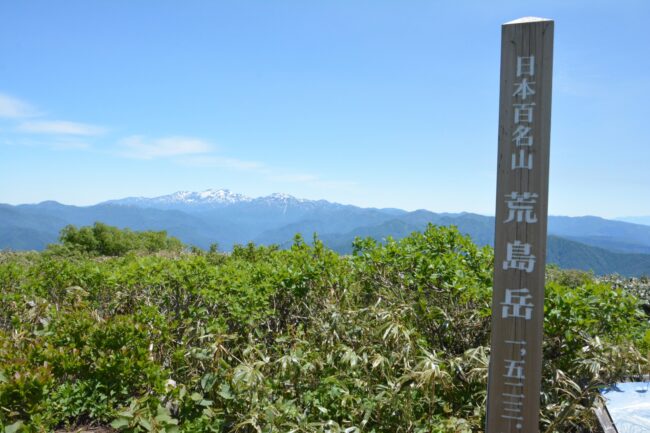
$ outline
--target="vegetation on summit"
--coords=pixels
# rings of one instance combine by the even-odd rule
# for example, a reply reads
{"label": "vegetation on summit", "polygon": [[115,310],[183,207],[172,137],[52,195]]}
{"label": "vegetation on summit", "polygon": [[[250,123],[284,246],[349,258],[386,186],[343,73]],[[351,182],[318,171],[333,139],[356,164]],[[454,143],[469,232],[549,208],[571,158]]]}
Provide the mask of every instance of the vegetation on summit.
{"label": "vegetation on summit", "polygon": [[[139,252],[152,253],[164,251],[180,252],[183,248],[182,242],[174,237],[168,237],[166,231],[147,231],[135,232],[128,229],[122,229],[97,222],[93,226],[77,228],[71,224],[62,229],[60,237],[61,247],[69,251],[85,253],[97,256],[122,256],[129,252]],[[50,249],[57,249],[59,245],[50,245]]]}
{"label": "vegetation on summit", "polygon": [[[93,228],[66,228],[59,244],[42,253],[4,253],[0,254],[0,422],[6,432],[40,432],[82,424],[108,424],[125,432],[482,432],[485,413],[493,256],[490,247],[479,248],[453,228],[429,226],[424,232],[382,244],[369,239],[355,241],[352,255],[342,256],[326,248],[316,238],[311,246],[298,236],[289,250],[238,244],[230,254],[182,250],[179,242],[163,235],[134,233],[96,224]],[[592,407],[599,395],[598,388],[627,376],[649,373],[650,325],[642,307],[647,300],[647,290],[631,291],[629,281],[600,281],[588,274],[549,268],[546,288],[544,358],[541,432],[596,432]]]}

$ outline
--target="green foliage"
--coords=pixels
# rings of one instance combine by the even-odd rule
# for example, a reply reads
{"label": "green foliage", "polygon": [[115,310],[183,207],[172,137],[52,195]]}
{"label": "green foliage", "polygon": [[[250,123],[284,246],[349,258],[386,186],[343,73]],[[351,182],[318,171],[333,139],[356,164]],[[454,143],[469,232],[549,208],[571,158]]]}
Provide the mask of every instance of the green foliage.
{"label": "green foliage", "polygon": [[[576,287],[565,286],[553,281],[546,284],[543,389],[542,403],[546,408],[543,418],[550,427],[549,431],[596,431],[595,419],[588,417],[590,408],[599,397],[598,390],[604,386],[632,377],[640,378],[649,371],[647,344],[642,340],[648,331],[648,317],[639,309],[639,300],[628,292],[591,279],[585,283]],[[568,272],[558,280],[576,281],[576,273]],[[582,279],[589,274],[580,274]]]}
{"label": "green foliage", "polygon": [[162,251],[170,251],[179,252],[183,247],[181,241],[167,235],[166,231],[148,231],[134,232],[128,229],[121,229],[98,222],[91,226],[78,228],[70,224],[62,229],[60,235],[60,243],[66,251],[85,253],[104,256],[122,256],[131,251],[151,253]]}
{"label": "green foliage", "polygon": [[[341,256],[325,248],[316,237],[310,246],[299,235],[288,250],[250,244],[235,247],[231,255],[219,253],[216,248],[184,254],[93,257],[100,250],[90,248],[79,254],[1,254],[0,263],[0,425],[7,431],[45,431],[87,423],[105,424],[126,432],[479,432],[483,429],[489,350],[489,333],[493,255],[489,248],[479,248],[455,229],[430,226],[422,233],[380,244],[370,239],[357,239],[352,256]],[[631,374],[647,374],[650,328],[637,298],[625,288],[595,280],[593,275],[550,269],[546,288],[542,432],[593,432],[594,422],[590,408],[598,397],[598,387]],[[94,244],[77,229],[71,248]],[[129,243],[122,239],[105,245]]]}

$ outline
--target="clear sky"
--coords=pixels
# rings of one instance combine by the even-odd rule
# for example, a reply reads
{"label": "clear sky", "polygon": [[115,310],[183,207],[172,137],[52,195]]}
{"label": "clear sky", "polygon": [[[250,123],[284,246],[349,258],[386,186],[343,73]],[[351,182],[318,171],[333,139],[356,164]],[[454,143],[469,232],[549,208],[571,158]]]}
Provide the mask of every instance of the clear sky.
{"label": "clear sky", "polygon": [[126,196],[157,196],[180,190],[228,189],[251,196],[282,192],[305,198],[322,199],[365,206],[493,214],[495,199],[500,37],[500,24],[524,16],[539,16],[556,20],[549,210],[551,214],[617,216],[650,215],[650,0],[444,1],[402,0],[247,1],[44,0],[0,2],[0,202],[15,204],[50,200],[83,205]]}

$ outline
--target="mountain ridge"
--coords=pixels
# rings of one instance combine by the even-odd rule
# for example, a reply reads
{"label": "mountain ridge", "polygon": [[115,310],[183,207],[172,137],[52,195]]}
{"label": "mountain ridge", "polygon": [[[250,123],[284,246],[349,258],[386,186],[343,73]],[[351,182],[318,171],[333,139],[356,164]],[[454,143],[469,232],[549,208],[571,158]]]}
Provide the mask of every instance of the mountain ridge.
{"label": "mountain ridge", "polygon": [[252,202],[293,203],[331,203],[324,200],[312,200],[297,198],[291,195],[284,193],[273,193],[266,196],[262,196],[253,198],[242,194],[232,192],[229,189],[222,188],[218,189],[208,189],[199,192],[187,191],[177,191],[171,194],[164,195],[153,197],[129,197],[105,201],[97,204],[126,205],[131,205],[145,207],[155,207],[167,209],[188,206],[198,208],[212,208]]}
{"label": "mountain ridge", "polygon": [[[320,200],[299,199],[288,194],[279,193],[253,198],[224,189],[210,189],[200,192],[182,191],[152,198],[134,197],[106,201],[90,206],[75,206],[62,204],[51,200],[36,204],[0,205],[0,248],[27,249],[43,249],[49,243],[56,242],[59,230],[68,224],[89,225],[97,221],[134,230],[163,230],[189,244],[205,248],[216,242],[226,252],[234,245],[250,242],[288,246],[296,233],[300,233],[308,240],[315,233],[331,248],[341,253],[350,253],[355,236],[372,237],[382,242],[389,237],[398,239],[416,231],[421,231],[430,223],[437,225],[455,225],[461,232],[470,236],[477,245],[493,245],[495,217],[466,212],[454,213],[436,213],[421,209],[411,212],[394,208],[366,208]],[[549,258],[558,257],[560,266],[575,266],[600,272],[611,272],[610,262],[627,272],[638,274],[650,274],[650,261],[645,261],[645,255],[650,256],[650,226],[636,224],[590,216],[578,217],[550,216],[548,233],[560,239],[550,242]],[[589,257],[583,261],[571,254]],[[626,261],[635,261],[629,266]]]}

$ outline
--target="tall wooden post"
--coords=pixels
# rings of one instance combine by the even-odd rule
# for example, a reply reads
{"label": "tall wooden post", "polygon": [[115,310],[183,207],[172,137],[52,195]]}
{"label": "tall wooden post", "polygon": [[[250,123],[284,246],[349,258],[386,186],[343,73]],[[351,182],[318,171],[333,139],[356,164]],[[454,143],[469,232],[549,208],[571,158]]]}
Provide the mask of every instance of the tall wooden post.
{"label": "tall wooden post", "polygon": [[533,433],[539,431],[539,417],[542,359],[543,318],[547,223],[552,71],[554,21],[537,18],[523,18],[502,25],[500,100],[495,245],[495,266],[492,308],[492,332],[486,428],[486,433]]}

